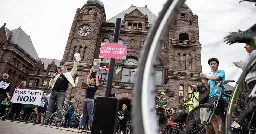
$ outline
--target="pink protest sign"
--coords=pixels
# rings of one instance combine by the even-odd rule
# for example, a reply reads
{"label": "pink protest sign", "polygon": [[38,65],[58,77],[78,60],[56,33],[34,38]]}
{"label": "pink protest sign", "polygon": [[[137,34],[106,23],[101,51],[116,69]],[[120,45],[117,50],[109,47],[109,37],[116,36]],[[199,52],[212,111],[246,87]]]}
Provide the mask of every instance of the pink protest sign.
{"label": "pink protest sign", "polygon": [[102,43],[101,45],[99,58],[108,58],[121,59],[125,60],[127,55],[127,44],[113,43]]}

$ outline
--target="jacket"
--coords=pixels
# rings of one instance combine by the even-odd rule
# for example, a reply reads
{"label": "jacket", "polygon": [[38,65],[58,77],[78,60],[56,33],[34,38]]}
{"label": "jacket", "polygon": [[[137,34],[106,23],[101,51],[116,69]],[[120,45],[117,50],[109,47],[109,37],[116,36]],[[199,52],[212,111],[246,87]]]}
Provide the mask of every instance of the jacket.
{"label": "jacket", "polygon": [[[256,50],[254,50],[249,54],[248,59],[247,57],[244,61],[238,62],[240,63],[236,65],[244,71],[246,68],[245,68],[249,61],[256,57]],[[256,80],[256,67],[253,67],[246,76],[245,79],[245,81],[247,84],[254,80]]]}
{"label": "jacket", "polygon": [[[72,86],[75,87],[76,87],[75,80],[73,78],[74,74],[76,73],[77,69],[78,62],[74,61],[74,64],[72,70],[69,72],[63,73],[63,74],[67,79]],[[56,75],[53,79],[50,80],[49,85],[50,88],[53,88],[55,83],[57,80],[60,74]]]}

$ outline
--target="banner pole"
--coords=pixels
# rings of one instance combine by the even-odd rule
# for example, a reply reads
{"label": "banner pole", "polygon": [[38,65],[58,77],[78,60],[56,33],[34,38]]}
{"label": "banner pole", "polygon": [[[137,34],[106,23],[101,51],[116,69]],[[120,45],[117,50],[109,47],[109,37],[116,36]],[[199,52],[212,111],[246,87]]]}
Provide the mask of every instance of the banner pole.
{"label": "banner pole", "polygon": [[[108,77],[107,82],[105,94],[105,97],[110,97],[112,88],[113,76],[115,64],[115,59],[113,58],[110,59],[109,68]],[[118,43],[120,31],[121,25],[121,18],[117,18],[116,21],[114,34],[114,38],[113,43]]]}

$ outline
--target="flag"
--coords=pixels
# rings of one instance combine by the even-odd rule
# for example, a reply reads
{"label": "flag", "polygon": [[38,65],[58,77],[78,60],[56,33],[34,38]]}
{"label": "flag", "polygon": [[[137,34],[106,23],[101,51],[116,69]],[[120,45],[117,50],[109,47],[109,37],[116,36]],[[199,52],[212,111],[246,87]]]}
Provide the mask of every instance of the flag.
{"label": "flag", "polygon": [[119,65],[116,71],[116,74],[118,74],[122,69],[121,65],[120,67]]}
{"label": "flag", "polygon": [[136,71],[136,69],[132,69],[132,73],[135,73]]}

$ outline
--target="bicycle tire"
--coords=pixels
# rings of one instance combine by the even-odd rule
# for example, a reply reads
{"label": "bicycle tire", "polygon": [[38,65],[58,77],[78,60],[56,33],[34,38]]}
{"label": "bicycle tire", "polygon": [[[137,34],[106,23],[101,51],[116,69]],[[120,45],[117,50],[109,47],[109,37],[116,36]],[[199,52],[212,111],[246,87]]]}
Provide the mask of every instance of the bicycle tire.
{"label": "bicycle tire", "polygon": [[[227,111],[225,122],[226,123],[225,126],[225,134],[231,134],[231,126],[232,112],[235,101],[233,100],[236,100],[239,93],[243,91],[238,89],[240,89],[240,86],[243,81],[244,83],[244,79],[248,73],[250,69],[251,69],[255,66],[256,62],[256,56],[252,58],[245,67],[245,68],[241,74],[238,80],[237,81],[236,85],[231,98],[230,101]],[[246,99],[248,99],[247,97]]]}
{"label": "bicycle tire", "polygon": [[[134,129],[134,134],[157,134],[158,129],[157,125],[156,116],[153,109],[154,109],[153,103],[154,97],[152,92],[154,91],[154,81],[152,76],[150,76],[150,83],[147,77],[149,75],[151,75],[151,71],[153,67],[152,61],[155,61],[156,56],[159,52],[162,45],[159,41],[163,41],[165,37],[167,37],[170,27],[176,18],[180,8],[185,2],[185,0],[168,0],[164,5],[162,10],[159,15],[159,16],[154,25],[150,30],[140,56],[138,69],[136,74],[136,78],[135,85],[133,90],[132,107],[132,125]],[[150,100],[152,105],[148,104]],[[161,45],[156,45],[159,43]],[[150,84],[150,87],[147,86]]]}
{"label": "bicycle tire", "polygon": [[[189,117],[190,117],[195,114],[196,111],[199,111],[200,113],[200,109],[203,108],[210,108],[213,106],[210,104],[201,104],[197,106],[190,111],[187,118],[185,126],[187,128],[185,128],[187,133],[191,134],[195,134],[191,131],[192,126],[191,128],[189,121],[191,121]],[[205,134],[203,133],[196,133],[199,134]]]}

